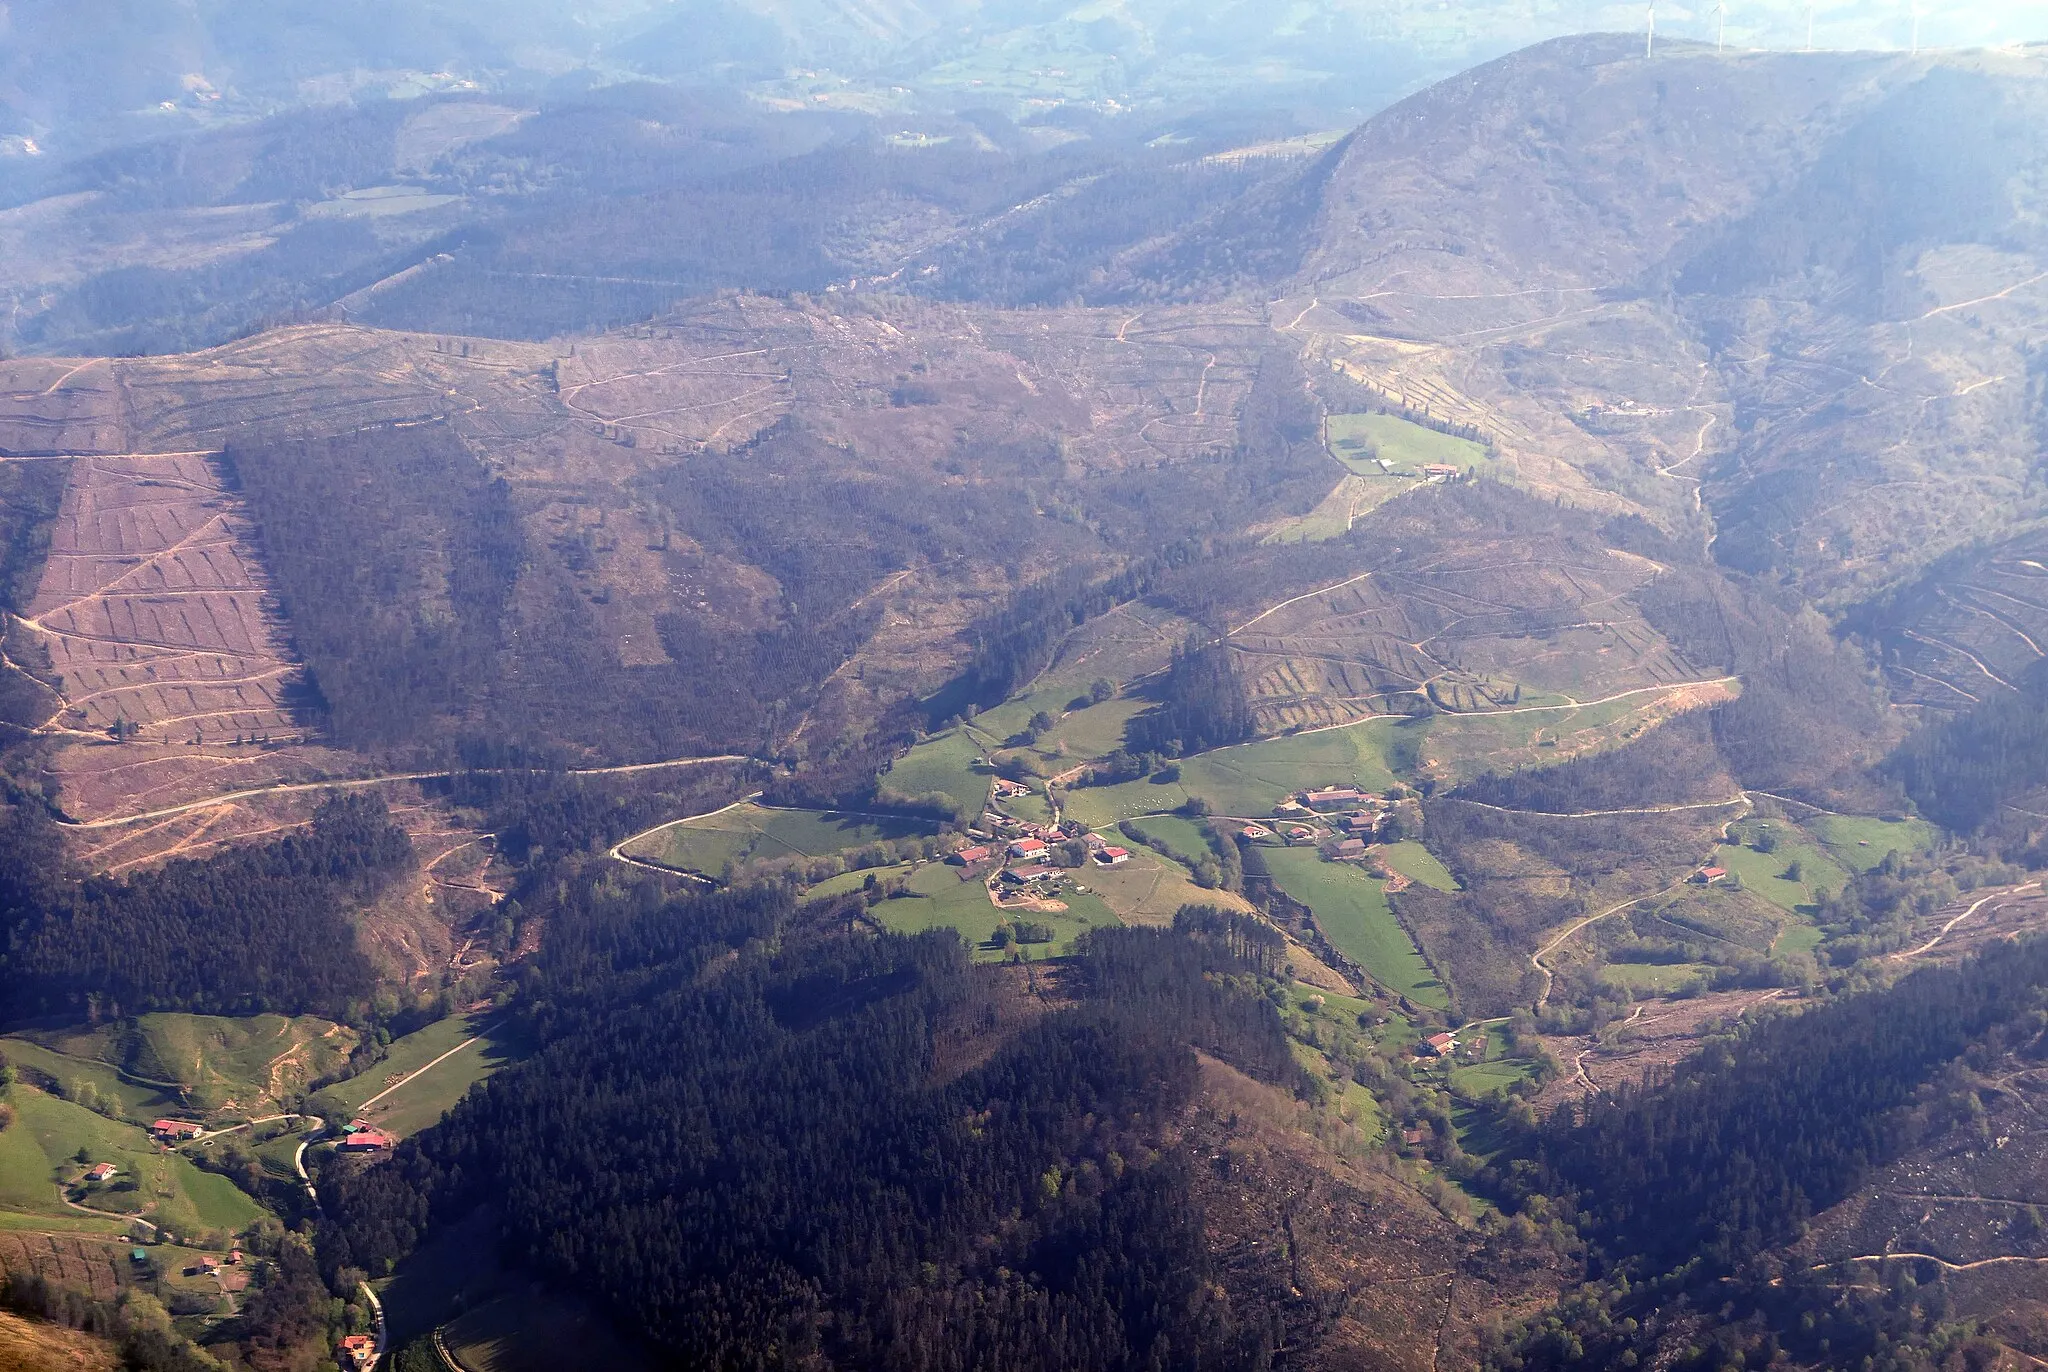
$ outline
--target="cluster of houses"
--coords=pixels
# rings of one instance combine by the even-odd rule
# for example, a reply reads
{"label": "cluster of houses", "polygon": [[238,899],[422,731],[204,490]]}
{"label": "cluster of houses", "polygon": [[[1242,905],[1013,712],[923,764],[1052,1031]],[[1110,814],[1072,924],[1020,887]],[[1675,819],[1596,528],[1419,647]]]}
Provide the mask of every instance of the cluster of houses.
{"label": "cluster of houses", "polygon": [[[1052,897],[1070,871],[1053,861],[1053,849],[1075,837],[1055,826],[1022,821],[992,809],[985,811],[978,826],[967,831],[971,843],[947,855],[946,862],[964,868],[962,879],[979,874],[986,882],[998,906],[1008,901]],[[1131,861],[1131,852],[1094,833],[1079,834],[1094,865],[1115,868]],[[1029,790],[1021,785],[999,779],[993,784],[996,799],[1006,799]]]}
{"label": "cluster of houses", "polygon": [[1249,824],[1242,830],[1243,836],[1254,841],[1277,838],[1289,844],[1330,842],[1327,854],[1336,861],[1368,860],[1370,846],[1384,838],[1391,824],[1396,803],[1377,793],[1364,791],[1355,786],[1334,784],[1298,792],[1274,807],[1272,825]]}

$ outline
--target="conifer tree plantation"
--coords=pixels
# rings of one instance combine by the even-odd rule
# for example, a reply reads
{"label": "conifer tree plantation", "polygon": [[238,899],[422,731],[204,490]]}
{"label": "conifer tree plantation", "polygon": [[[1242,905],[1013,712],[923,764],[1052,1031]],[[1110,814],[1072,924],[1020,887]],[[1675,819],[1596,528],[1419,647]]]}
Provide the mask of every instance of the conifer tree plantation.
{"label": "conifer tree plantation", "polygon": [[1147,0],[1087,9],[890,0],[439,0],[430,6],[12,4],[0,27],[0,1368],[347,1372],[1355,1372],[2018,1372],[2048,1349],[2048,27],[2030,6],[1794,8]]}

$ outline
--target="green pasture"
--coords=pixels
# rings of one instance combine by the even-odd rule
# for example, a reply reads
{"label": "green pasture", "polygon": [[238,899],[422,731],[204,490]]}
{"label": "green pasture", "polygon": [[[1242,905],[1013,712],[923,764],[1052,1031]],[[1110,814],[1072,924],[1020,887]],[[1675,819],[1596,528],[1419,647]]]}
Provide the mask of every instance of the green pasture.
{"label": "green pasture", "polygon": [[[1755,893],[1789,914],[1814,905],[1820,891],[1839,892],[1848,884],[1849,876],[1819,844],[1810,841],[1783,821],[1766,822],[1779,841],[1775,850],[1767,854],[1749,846],[1763,826],[1754,822],[1735,826],[1735,844],[1724,844],[1716,849],[1715,863],[1739,877],[1744,889]],[[1800,880],[1794,881],[1785,876],[1795,862],[1800,867]]]}
{"label": "green pasture", "polygon": [[1842,865],[1859,873],[1871,870],[1882,863],[1887,854],[1895,850],[1904,855],[1914,855],[1930,851],[1939,839],[1939,832],[1934,825],[1919,819],[1888,820],[1874,817],[1835,815],[1820,815],[1806,825]]}
{"label": "green pasture", "polygon": [[49,1076],[62,1083],[68,1096],[84,1095],[86,1088],[101,1101],[117,1101],[120,1114],[126,1119],[145,1122],[175,1108],[182,1108],[181,1092],[135,1082],[112,1066],[92,1058],[72,1056],[23,1038],[0,1039],[0,1052],[8,1061]]}
{"label": "green pasture", "polygon": [[707,816],[681,821],[638,838],[626,850],[629,855],[685,871],[719,873],[730,863],[831,855],[880,841],[933,836],[938,827],[917,817],[773,808],[746,802]]}
{"label": "green pasture", "polygon": [[89,1084],[99,1098],[117,1100],[129,1118],[153,1117],[179,1102],[203,1110],[234,1108],[263,1112],[272,1104],[273,1063],[290,1054],[291,1070],[279,1078],[282,1091],[337,1069],[357,1040],[354,1032],[313,1016],[290,1017],[274,1014],[230,1017],[177,1013],[157,1013],[95,1026],[7,1039],[0,1046],[10,1058],[72,1086]]}
{"label": "green pasture", "polygon": [[531,1048],[512,1034],[507,1023],[500,1022],[487,1026],[474,1043],[404,1083],[370,1109],[367,1118],[381,1129],[403,1138],[435,1124],[480,1081],[527,1055]]}
{"label": "green pasture", "polygon": [[[1034,958],[1069,953],[1074,939],[1089,928],[1120,923],[1116,915],[1098,894],[1063,891],[1059,899],[1068,905],[1066,912],[1000,911],[991,903],[979,877],[961,878],[962,869],[941,863],[924,863],[913,872],[897,867],[879,875],[908,875],[909,896],[888,900],[870,908],[872,916],[886,928],[898,933],[915,933],[937,928],[953,928],[967,939],[979,960],[997,960],[1007,955],[990,944],[998,925],[1020,919],[1049,926],[1054,934],[1053,942],[1026,946]],[[814,893],[829,894],[839,884],[857,876],[850,873],[814,888]],[[1092,887],[1092,872],[1080,868],[1073,874],[1080,884]]]}
{"label": "green pasture", "polygon": [[[1162,845],[1173,859],[1191,868],[1213,855],[1204,829],[1194,821],[1178,815],[1159,815],[1130,820],[1127,825],[1142,836],[1141,841],[1148,841]],[[1129,841],[1119,836],[1112,841],[1128,846]]]}
{"label": "green pasture", "polygon": [[1194,883],[1185,867],[1148,849],[1134,849],[1128,863],[1110,869],[1091,864],[1077,872],[1078,880],[1128,924],[1167,925],[1182,905],[1205,904],[1243,911],[1251,908],[1241,897],[1222,890],[1203,889]]}
{"label": "green pasture", "polygon": [[1290,735],[1220,749],[1184,760],[1181,765],[1185,790],[1208,800],[1217,814],[1255,818],[1268,817],[1274,806],[1298,790],[1332,783],[1353,784],[1380,792],[1398,781],[1389,755],[1399,751],[1417,726],[1385,716],[1349,726]]}
{"label": "green pasture", "polygon": [[962,729],[952,729],[917,744],[893,764],[883,781],[891,790],[912,796],[938,792],[949,797],[971,816],[978,814],[988,795],[989,775],[983,763],[981,747]]}
{"label": "green pasture", "polygon": [[[352,1114],[394,1085],[394,1079],[416,1073],[489,1025],[489,1010],[476,1015],[454,1014],[392,1042],[386,1057],[358,1075],[332,1085],[311,1098],[310,1106],[315,1110],[329,1104]],[[406,1103],[447,1095],[447,1084],[471,1071],[483,1075],[508,1059],[505,1045],[480,1043],[439,1064],[431,1071],[385,1099],[390,1102]],[[468,1088],[466,1083],[447,1100],[450,1105]]]}
{"label": "green pasture", "polygon": [[93,1162],[112,1162],[120,1171],[117,1179],[136,1182],[134,1191],[103,1190],[86,1204],[98,1209],[137,1213],[181,1235],[216,1229],[240,1233],[267,1213],[224,1177],[200,1171],[191,1161],[176,1153],[164,1153],[140,1127],[111,1119],[18,1082],[6,1094],[17,1115],[14,1125],[0,1133],[0,1205],[13,1210],[65,1217],[79,1214],[63,1204],[57,1182],[75,1177],[85,1167],[75,1157],[83,1148]]}
{"label": "green pasture", "polygon": [[1441,433],[1391,414],[1368,413],[1332,415],[1327,420],[1326,433],[1330,452],[1349,469],[1365,477],[1383,476],[1383,470],[1374,459],[1386,459],[1397,472],[1415,473],[1426,464],[1449,464],[1464,469],[1489,463],[1489,452],[1483,444]]}
{"label": "green pasture", "polygon": [[1330,942],[1387,987],[1417,1003],[1439,1009],[1449,1007],[1448,995],[1392,912],[1384,892],[1384,883],[1369,877],[1351,864],[1324,862],[1314,850],[1304,848],[1268,849],[1264,855],[1275,882],[1291,897],[1309,906]]}
{"label": "green pasture", "polygon": [[1182,762],[1183,781],[1156,785],[1149,777],[1104,787],[1061,788],[1063,813],[1095,829],[1109,829],[1123,819],[1161,814],[1184,805],[1190,796],[1185,784],[1188,762]]}
{"label": "green pasture", "polygon": [[1460,889],[1455,878],[1440,860],[1418,840],[1405,840],[1377,848],[1376,853],[1388,867],[1420,884],[1442,892],[1452,892]]}
{"label": "green pasture", "polygon": [[1640,993],[1664,994],[1678,989],[1691,981],[1712,976],[1713,968],[1706,964],[1688,963],[1655,964],[1651,963],[1609,963],[1602,967],[1600,977],[1614,986]]}

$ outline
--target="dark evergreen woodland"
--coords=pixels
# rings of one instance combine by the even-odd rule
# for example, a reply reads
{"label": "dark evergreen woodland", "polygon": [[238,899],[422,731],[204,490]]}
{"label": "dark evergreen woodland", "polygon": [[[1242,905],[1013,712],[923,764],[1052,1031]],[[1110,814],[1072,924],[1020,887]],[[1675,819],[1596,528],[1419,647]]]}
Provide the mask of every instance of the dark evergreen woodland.
{"label": "dark evergreen woodland", "polygon": [[124,879],[96,875],[79,881],[63,872],[55,829],[44,813],[24,804],[6,809],[0,851],[0,1015],[9,1019],[52,1013],[112,1015],[177,1010],[214,1014],[313,1013],[341,1019],[373,989],[373,970],[358,946],[350,912],[368,903],[412,860],[410,844],[377,800],[343,795],[323,804],[310,831],[196,860],[180,859]]}
{"label": "dark evergreen woodland", "polygon": [[1267,1079],[1302,1085],[1275,1010],[1257,988],[1271,950],[1235,923],[1191,916],[1180,931],[1100,930],[1080,957],[1080,1003],[1039,1019],[962,1077],[934,1080],[934,1036],[947,1024],[973,1032],[988,996],[1001,993],[950,931],[909,937],[848,931],[859,903],[794,908],[782,887],[665,901],[650,891],[584,884],[549,912],[550,935],[529,983],[541,1054],[480,1086],[442,1125],[406,1142],[388,1166],[330,1173],[323,1262],[383,1272],[434,1227],[492,1201],[512,1260],[576,1285],[680,1365],[720,1369],[815,1365],[911,1369],[1252,1367],[1264,1364],[1263,1331],[1241,1328],[1207,1270],[1199,1220],[1160,1128],[1194,1092],[1193,1043]]}

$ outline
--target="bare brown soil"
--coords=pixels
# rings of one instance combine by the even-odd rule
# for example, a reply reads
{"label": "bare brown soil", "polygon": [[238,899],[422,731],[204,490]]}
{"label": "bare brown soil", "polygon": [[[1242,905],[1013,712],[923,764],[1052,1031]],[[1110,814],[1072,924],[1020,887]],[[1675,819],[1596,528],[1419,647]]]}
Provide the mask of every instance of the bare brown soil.
{"label": "bare brown soil", "polygon": [[114,1347],[86,1333],[0,1311],[0,1372],[113,1372],[120,1364]]}
{"label": "bare brown soil", "polygon": [[1305,1365],[1321,1369],[1451,1369],[1477,1366],[1478,1328],[1490,1319],[1530,1312],[1556,1296],[1561,1267],[1549,1250],[1524,1247],[1439,1211],[1409,1184],[1365,1162],[1366,1152],[1339,1132],[1332,1133],[1299,1100],[1205,1057],[1202,1095],[1183,1136],[1194,1162],[1193,1189],[1203,1208],[1211,1255],[1239,1312],[1266,1309],[1279,1319],[1289,1346],[1314,1347]]}
{"label": "bare brown soil", "polygon": [[[1696,681],[1709,676],[1680,656],[1624,598],[1656,576],[1658,568],[1642,559],[1609,556],[1592,559],[1530,545],[1528,539],[1463,540],[1394,570],[1361,575],[1332,588],[1287,600],[1243,622],[1229,636],[1248,684],[1259,731],[1335,725],[1394,710],[1424,692],[1441,708],[1480,715],[1517,709],[1525,693],[1589,703],[1648,688]],[[1528,630],[1537,621],[1549,626],[1539,635]]]}
{"label": "bare brown soil", "polygon": [[1786,999],[1786,992],[1747,990],[1709,993],[1686,999],[1662,999],[1641,1002],[1628,1020],[1616,1022],[1594,1036],[1545,1038],[1544,1045],[1565,1071],[1534,1100],[1538,1111],[1544,1114],[1591,1094],[1641,1082],[1652,1074],[1669,1068],[1697,1049],[1703,1039],[1726,1028],[1746,1014]]}
{"label": "bare brown soil", "polygon": [[0,1272],[32,1274],[102,1299],[112,1298],[134,1282],[128,1245],[85,1236],[0,1230]]}

